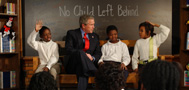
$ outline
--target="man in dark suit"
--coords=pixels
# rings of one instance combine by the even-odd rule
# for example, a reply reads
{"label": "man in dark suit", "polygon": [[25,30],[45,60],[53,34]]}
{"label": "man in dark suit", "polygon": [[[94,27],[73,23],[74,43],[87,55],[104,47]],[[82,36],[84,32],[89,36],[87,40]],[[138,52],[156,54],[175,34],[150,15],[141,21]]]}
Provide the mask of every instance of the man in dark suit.
{"label": "man in dark suit", "polygon": [[98,35],[93,32],[94,28],[95,20],[94,22],[94,17],[93,17],[89,15],[82,15],[79,20],[80,26],[80,28],[73,30],[69,30],[67,33],[66,39],[66,43],[65,47],[67,52],[68,60],[66,67],[66,72],[69,73],[73,74],[73,73],[77,75],[78,86],[78,90],[85,90],[87,89],[88,81],[88,77],[92,75],[92,77],[97,69],[98,63],[98,61],[102,55],[101,50],[99,44],[99,39]]}

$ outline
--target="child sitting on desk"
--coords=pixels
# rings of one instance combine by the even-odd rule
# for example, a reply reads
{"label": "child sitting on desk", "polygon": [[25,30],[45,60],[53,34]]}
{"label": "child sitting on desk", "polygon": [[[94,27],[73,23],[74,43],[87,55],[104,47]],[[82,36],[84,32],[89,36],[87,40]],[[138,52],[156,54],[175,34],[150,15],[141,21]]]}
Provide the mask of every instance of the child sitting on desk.
{"label": "child sitting on desk", "polygon": [[108,62],[110,62],[119,63],[121,67],[124,71],[125,76],[125,80],[128,76],[128,72],[129,73],[126,66],[130,63],[130,57],[127,45],[124,43],[120,41],[122,40],[118,39],[118,30],[116,26],[112,25],[111,25],[107,27],[107,34],[109,39],[106,44],[103,45],[101,51],[102,51],[102,55],[98,63],[99,63],[99,67],[100,66],[105,63]]}
{"label": "child sitting on desk", "polygon": [[[30,46],[37,51],[38,51],[40,62],[40,64],[35,72],[36,73],[44,71],[49,72],[54,76],[54,78],[55,80],[57,75],[60,71],[60,65],[57,63],[59,58],[58,47],[57,43],[55,43],[55,42],[51,40],[51,34],[50,29],[45,26],[42,26],[42,21],[37,21],[36,24],[35,30],[33,30],[33,31],[29,36],[27,41]],[[35,40],[37,35],[39,34],[37,33],[39,33],[41,39],[42,40],[38,41]]]}

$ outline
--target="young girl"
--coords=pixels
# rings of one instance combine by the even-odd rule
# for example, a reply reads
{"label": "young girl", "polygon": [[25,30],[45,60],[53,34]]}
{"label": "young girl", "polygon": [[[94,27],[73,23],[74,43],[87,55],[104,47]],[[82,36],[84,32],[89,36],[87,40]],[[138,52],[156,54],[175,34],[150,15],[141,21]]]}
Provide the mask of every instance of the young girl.
{"label": "young girl", "polygon": [[[170,31],[170,29],[169,28],[165,26],[152,23],[148,21],[144,22],[139,25],[139,33],[140,39],[136,41],[135,47],[134,48],[134,52],[132,58],[132,67],[135,72],[138,72],[138,68],[139,69],[139,73],[140,72],[143,66],[144,65],[152,61],[157,59],[157,50],[160,45],[166,40]],[[154,29],[154,27],[157,27],[161,29],[161,33],[160,33],[156,35],[153,33]],[[139,83],[138,86],[139,84],[138,90],[140,90],[140,81],[139,79]]]}
{"label": "young girl", "polygon": [[127,67],[126,67],[130,62],[130,57],[128,49],[126,44],[122,42],[120,42],[122,41],[118,39],[118,30],[116,26],[112,25],[111,25],[107,27],[107,34],[109,39],[106,44],[103,45],[101,51],[102,51],[102,55],[98,63],[99,63],[99,67],[100,66],[104,63],[109,62],[113,62],[118,63],[122,66],[121,67],[125,72],[124,71],[125,75],[125,79],[127,78],[128,74]]}
{"label": "young girl", "polygon": [[[143,65],[147,63],[156,59],[157,59],[157,50],[160,45],[166,40],[170,31],[170,29],[169,28],[165,26],[152,23],[148,21],[144,22],[139,25],[139,31],[140,39],[136,41],[135,47],[134,48],[134,52],[132,58],[132,66],[133,70],[137,72],[138,70],[138,62],[139,64],[139,65]],[[161,29],[161,33],[160,33],[156,35],[153,33],[154,29],[154,27],[157,27]]]}
{"label": "young girl", "polygon": [[[27,41],[30,46],[37,51],[38,51],[40,62],[40,64],[35,72],[36,73],[44,71],[49,72],[53,75],[56,80],[56,76],[60,71],[60,65],[57,63],[59,58],[58,47],[57,43],[53,42],[51,39],[51,34],[50,29],[45,26],[42,26],[42,21],[37,21],[36,24],[35,30],[33,30],[33,31],[29,36]],[[35,40],[37,35],[39,34],[37,33],[39,33],[41,39],[42,40],[38,41]]]}

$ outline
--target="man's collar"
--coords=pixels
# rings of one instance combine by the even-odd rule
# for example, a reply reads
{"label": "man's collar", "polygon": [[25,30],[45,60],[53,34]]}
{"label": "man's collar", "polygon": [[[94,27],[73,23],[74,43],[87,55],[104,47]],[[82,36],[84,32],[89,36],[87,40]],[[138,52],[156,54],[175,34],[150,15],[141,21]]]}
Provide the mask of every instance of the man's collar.
{"label": "man's collar", "polygon": [[84,32],[82,28],[80,28],[81,33],[83,36],[85,32]]}

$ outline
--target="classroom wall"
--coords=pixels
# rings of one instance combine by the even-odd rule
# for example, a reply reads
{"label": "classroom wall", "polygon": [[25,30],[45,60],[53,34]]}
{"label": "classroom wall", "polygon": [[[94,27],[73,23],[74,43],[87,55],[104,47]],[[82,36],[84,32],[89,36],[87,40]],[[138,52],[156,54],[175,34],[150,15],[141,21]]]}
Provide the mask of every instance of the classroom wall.
{"label": "classroom wall", "polygon": [[[109,25],[116,25],[118,28],[119,32],[118,34],[121,39],[134,40],[140,39],[139,38],[138,29],[138,25],[146,20],[147,20],[151,21],[155,23],[162,24],[168,27],[172,30],[172,0],[27,0],[23,0],[23,36],[24,34],[23,44],[24,56],[34,56],[38,55],[37,52],[32,49],[26,42],[29,35],[34,29],[35,27],[36,20],[43,20],[45,26],[48,26],[51,30],[52,34],[52,38],[54,41],[58,41],[63,40],[66,35],[66,32],[71,29],[75,29],[79,27],[79,16],[83,14],[90,14],[94,16],[95,18],[95,28],[94,33],[95,31],[99,35],[102,40],[106,39],[106,27]],[[167,40],[160,47],[160,54],[172,54],[172,31],[171,31]],[[160,29],[156,28],[155,27],[155,32],[158,33],[160,32]],[[39,37],[36,39],[39,40]]]}

